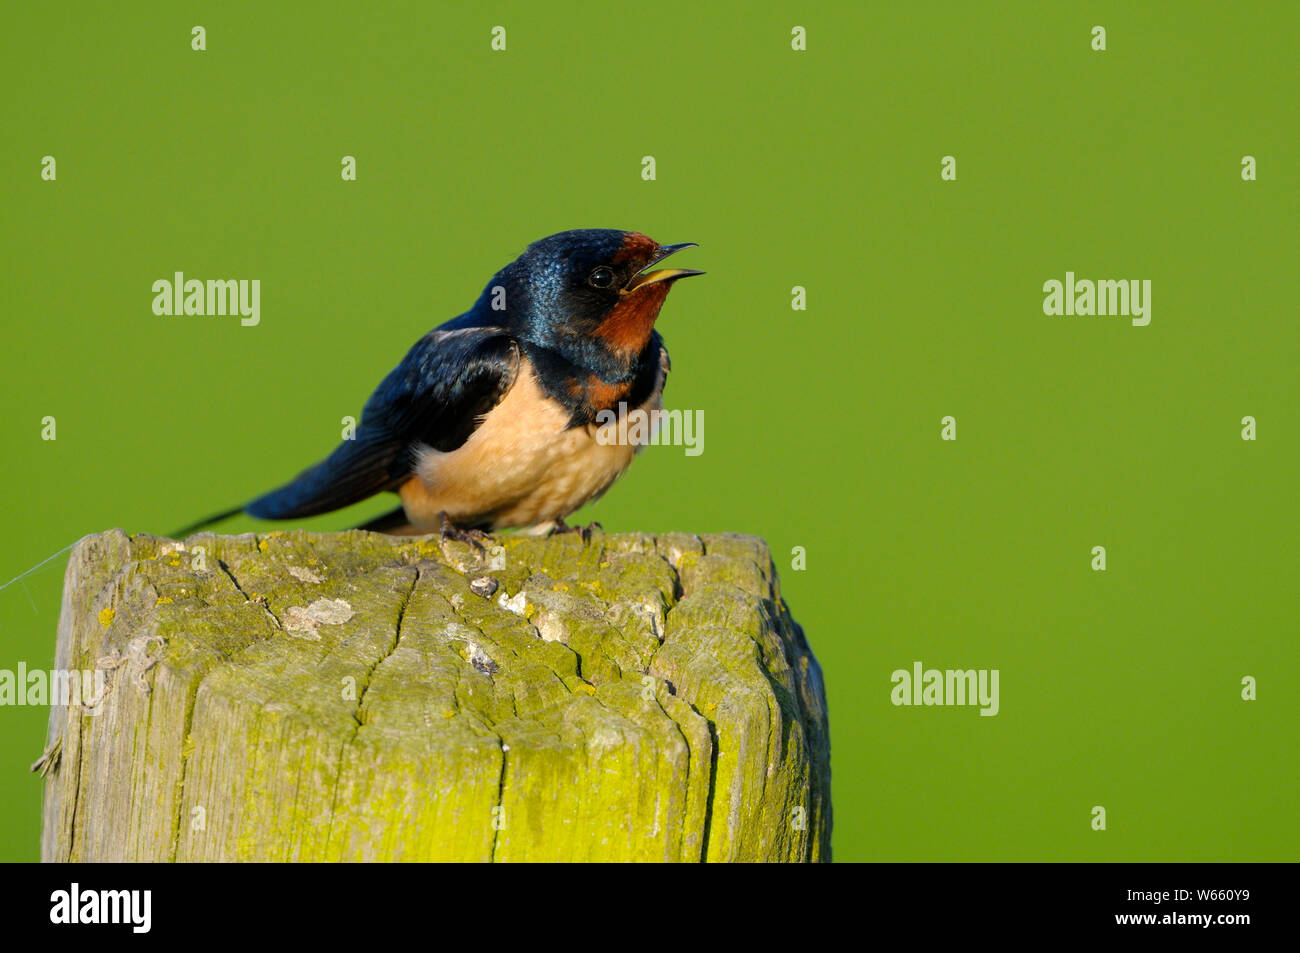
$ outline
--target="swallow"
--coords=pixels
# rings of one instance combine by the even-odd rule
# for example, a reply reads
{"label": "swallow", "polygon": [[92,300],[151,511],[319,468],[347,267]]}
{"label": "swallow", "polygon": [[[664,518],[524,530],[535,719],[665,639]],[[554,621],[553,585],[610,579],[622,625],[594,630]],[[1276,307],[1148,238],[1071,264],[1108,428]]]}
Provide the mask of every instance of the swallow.
{"label": "swallow", "polygon": [[702,270],[654,267],[693,243],[659,244],[640,232],[579,228],[540,239],[492,277],[471,309],[422,336],[368,398],[353,438],[344,440],[330,455],[279,488],[178,532],[179,537],[240,512],[266,520],[294,520],[334,511],[384,492],[396,493],[402,505],[360,528],[399,534],[475,535],[514,527],[534,533],[567,529],[564,518],[601,495],[627,470],[640,446],[598,439],[598,413],[604,426],[616,427],[609,414],[658,411],[671,362],[655,323],[673,283]]}

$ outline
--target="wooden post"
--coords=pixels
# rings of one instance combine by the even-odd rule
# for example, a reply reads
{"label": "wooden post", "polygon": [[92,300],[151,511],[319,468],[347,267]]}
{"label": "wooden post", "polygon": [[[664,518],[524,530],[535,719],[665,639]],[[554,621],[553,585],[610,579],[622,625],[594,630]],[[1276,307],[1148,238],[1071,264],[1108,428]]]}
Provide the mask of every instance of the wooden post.
{"label": "wooden post", "polygon": [[183,542],[113,531],[82,539],[69,559],[58,636],[57,667],[106,673],[104,691],[92,706],[52,708],[41,851],[47,861],[263,860],[268,861],[487,860],[828,861],[831,820],[826,706],[820,668],[785,606],[766,544],[752,537],[632,534],[490,539],[482,550],[436,537],[400,538],[358,531],[333,534],[197,535]]}

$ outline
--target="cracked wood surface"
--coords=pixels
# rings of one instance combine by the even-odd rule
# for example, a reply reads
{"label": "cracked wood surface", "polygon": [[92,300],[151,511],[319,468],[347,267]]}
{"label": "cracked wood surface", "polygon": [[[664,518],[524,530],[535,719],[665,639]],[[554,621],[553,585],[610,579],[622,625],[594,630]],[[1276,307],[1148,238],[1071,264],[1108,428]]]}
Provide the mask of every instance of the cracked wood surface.
{"label": "cracked wood surface", "polygon": [[632,534],[491,539],[485,551],[437,538],[397,538],[366,532],[197,535],[183,542],[112,531],[82,539],[69,559],[59,626],[56,667],[107,670],[108,688],[93,710],[52,708],[43,820],[42,859],[56,861],[173,860],[349,861],[358,860],[538,860],[773,861],[830,859],[829,743],[822,675],[800,629],[787,612],[766,544],[753,537]]}

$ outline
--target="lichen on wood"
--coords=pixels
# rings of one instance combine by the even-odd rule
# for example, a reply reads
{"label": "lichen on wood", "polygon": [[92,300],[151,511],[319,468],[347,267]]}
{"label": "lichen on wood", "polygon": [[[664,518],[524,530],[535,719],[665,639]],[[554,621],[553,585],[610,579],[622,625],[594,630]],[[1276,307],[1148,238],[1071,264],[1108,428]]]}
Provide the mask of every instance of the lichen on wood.
{"label": "lichen on wood", "polygon": [[197,535],[183,542],[113,531],[82,539],[68,563],[55,664],[66,669],[107,668],[107,690],[93,710],[52,708],[42,847],[45,860],[256,860],[277,861],[464,860],[816,861],[830,859],[829,744],[822,673],[785,604],[765,543],[738,535],[563,534],[546,538],[501,536],[480,548],[436,537],[400,538],[366,532]]}

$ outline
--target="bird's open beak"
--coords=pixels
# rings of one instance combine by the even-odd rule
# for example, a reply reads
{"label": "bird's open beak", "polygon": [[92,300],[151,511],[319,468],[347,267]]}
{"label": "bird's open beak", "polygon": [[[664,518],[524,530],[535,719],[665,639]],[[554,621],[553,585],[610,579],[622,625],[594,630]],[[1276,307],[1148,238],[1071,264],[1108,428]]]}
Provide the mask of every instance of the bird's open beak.
{"label": "bird's open beak", "polygon": [[687,247],[698,247],[697,243],[687,242],[660,246],[652,260],[637,274],[629,282],[622,290],[622,294],[627,294],[649,285],[685,277],[704,274],[703,271],[691,269],[663,269],[655,271],[648,270],[669,256]]}

